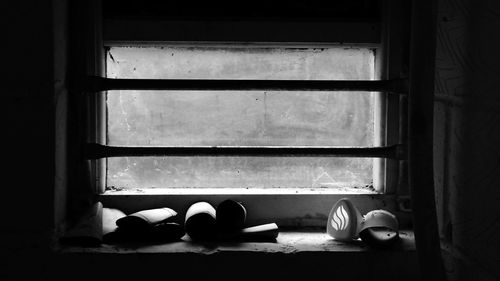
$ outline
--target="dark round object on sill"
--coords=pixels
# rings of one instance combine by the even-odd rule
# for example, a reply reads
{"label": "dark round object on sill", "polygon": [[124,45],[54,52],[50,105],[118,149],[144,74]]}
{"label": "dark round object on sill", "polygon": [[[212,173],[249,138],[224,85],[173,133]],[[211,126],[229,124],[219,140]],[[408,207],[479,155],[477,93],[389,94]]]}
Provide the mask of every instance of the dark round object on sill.
{"label": "dark round object on sill", "polygon": [[234,200],[229,199],[222,202],[217,206],[216,215],[217,225],[220,229],[225,230],[235,230],[244,228],[247,213],[245,208],[241,202],[234,201]]}
{"label": "dark round object on sill", "polygon": [[198,202],[190,206],[186,213],[185,224],[185,230],[192,240],[211,240],[215,239],[216,235],[216,211],[209,203],[205,202]]}
{"label": "dark round object on sill", "polygon": [[362,241],[373,247],[378,248],[387,248],[393,245],[397,241],[399,240],[399,234],[398,232],[385,227],[374,227],[370,228],[367,228],[360,232],[359,235]]}

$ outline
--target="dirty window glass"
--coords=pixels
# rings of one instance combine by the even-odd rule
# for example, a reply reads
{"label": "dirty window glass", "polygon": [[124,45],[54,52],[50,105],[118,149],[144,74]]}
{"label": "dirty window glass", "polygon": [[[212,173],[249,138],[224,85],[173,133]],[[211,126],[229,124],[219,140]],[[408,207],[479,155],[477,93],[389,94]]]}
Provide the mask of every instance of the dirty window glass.
{"label": "dirty window glass", "polygon": [[[363,92],[275,91],[109,91],[107,98],[107,139],[109,145],[130,146],[372,146],[374,141],[373,130],[373,94]],[[176,79],[253,79],[356,80],[372,80],[374,73],[374,56],[372,50],[359,48],[306,48],[219,46],[207,46],[193,47],[174,46],[170,47],[114,47],[109,49],[107,55],[107,76],[111,78]],[[108,159],[107,185],[111,187],[128,188],[224,187],[239,188],[277,188],[282,187],[305,188],[321,188],[369,187],[372,181],[372,159],[360,158],[214,157],[123,157]]]}

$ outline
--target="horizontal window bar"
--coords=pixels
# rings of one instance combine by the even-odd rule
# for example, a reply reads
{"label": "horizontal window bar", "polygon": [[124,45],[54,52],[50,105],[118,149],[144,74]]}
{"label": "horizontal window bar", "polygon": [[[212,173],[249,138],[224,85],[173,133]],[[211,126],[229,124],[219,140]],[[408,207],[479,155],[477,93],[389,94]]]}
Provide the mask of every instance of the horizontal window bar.
{"label": "horizontal window bar", "polygon": [[131,147],[109,146],[98,144],[86,144],[86,155],[87,159],[95,159],[113,157],[163,156],[237,156],[270,157],[274,156],[279,157],[352,157],[406,159],[406,150],[404,146],[398,145],[379,147],[285,147],[281,146],[239,147],[141,147]]}
{"label": "horizontal window bar", "polygon": [[111,90],[191,90],[195,91],[212,90],[236,90],[246,91],[250,90],[287,91],[352,91],[385,92],[405,94],[408,88],[408,81],[405,79],[381,80],[334,80],[330,81],[322,80],[217,80],[195,79],[127,79],[105,78],[92,76],[88,76],[81,87],[85,90],[92,92]]}

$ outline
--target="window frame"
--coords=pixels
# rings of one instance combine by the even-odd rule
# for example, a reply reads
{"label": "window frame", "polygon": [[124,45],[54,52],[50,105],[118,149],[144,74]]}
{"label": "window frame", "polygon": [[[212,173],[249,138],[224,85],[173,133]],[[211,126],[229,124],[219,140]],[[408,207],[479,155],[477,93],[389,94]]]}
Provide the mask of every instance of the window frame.
{"label": "window frame", "polygon": [[[374,186],[380,194],[348,194],[331,191],[316,192],[283,190],[272,193],[255,194],[236,190],[229,190],[225,193],[209,193],[198,190],[136,193],[130,192],[121,192],[105,193],[106,158],[91,161],[91,179],[94,184],[97,197],[106,207],[118,208],[127,213],[142,209],[168,206],[177,210],[181,219],[191,203],[199,201],[207,201],[215,206],[224,199],[230,198],[242,201],[249,211],[248,224],[255,224],[273,221],[284,227],[319,227],[325,225],[331,207],[339,198],[350,198],[358,207],[362,213],[375,209],[383,208],[394,212],[398,211],[398,198],[405,195],[403,161],[380,158],[374,165],[374,170],[378,172],[378,176],[374,176]],[[337,22],[333,23],[318,22],[314,23],[292,22],[260,22],[257,29],[273,26],[272,30],[291,30],[290,26],[310,25],[296,34],[288,33],[282,36],[294,36],[295,40],[289,40],[288,44],[296,46],[317,46],[334,44],[374,48],[375,52],[376,77],[381,80],[399,78],[402,66],[402,54],[398,52],[396,46],[402,42],[402,35],[397,23],[404,20],[393,11],[402,7],[398,7],[385,10],[382,23]],[[110,46],[137,45],[160,45],[165,42],[181,44],[200,40],[198,30],[204,26],[209,26],[201,39],[216,38],[216,42],[207,43],[216,44],[239,41],[243,35],[227,31],[228,21],[212,22],[171,21],[167,22],[137,21],[130,20],[109,20],[97,25],[94,48],[88,55],[94,60],[95,65],[93,75],[105,77],[105,48]],[[378,92],[375,105],[378,110],[375,114],[377,145],[404,143],[405,123],[404,96]],[[99,91],[89,96],[87,108],[89,115],[86,143],[106,144],[106,92]],[[323,29],[312,35],[306,33],[314,26],[332,30],[325,39]],[[238,21],[236,29],[249,30],[254,22],[246,22]],[[164,30],[172,30],[174,26],[183,32],[176,32],[173,38],[168,36]],[[225,41],[218,38],[216,34],[224,34]],[[265,42],[265,44],[282,44],[279,42]],[[237,34],[236,38],[231,39],[231,34]],[[324,42],[308,42],[322,39]],[[380,34],[379,40],[373,34]],[[258,38],[252,39],[262,44]],[[251,44],[248,40],[242,43]]]}

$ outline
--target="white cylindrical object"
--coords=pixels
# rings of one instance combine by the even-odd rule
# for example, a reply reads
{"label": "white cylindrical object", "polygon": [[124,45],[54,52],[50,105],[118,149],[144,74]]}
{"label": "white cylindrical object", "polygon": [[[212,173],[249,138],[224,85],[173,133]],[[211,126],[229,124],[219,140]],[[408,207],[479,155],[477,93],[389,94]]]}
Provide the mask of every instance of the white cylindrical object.
{"label": "white cylindrical object", "polygon": [[187,234],[194,240],[211,240],[215,238],[216,234],[216,211],[213,206],[206,202],[197,202],[190,206],[186,213],[185,222],[185,229]]}

